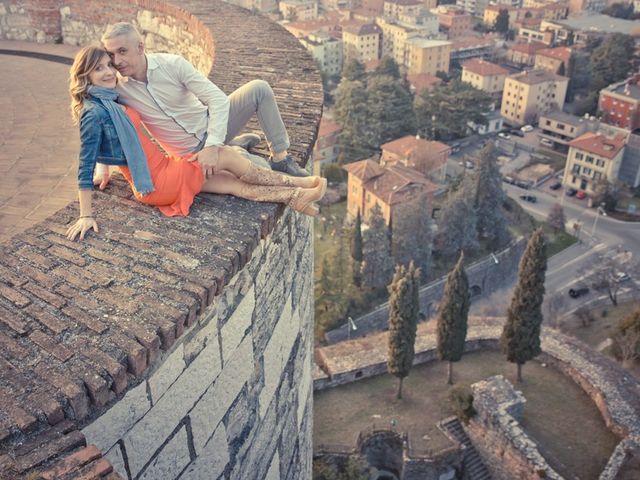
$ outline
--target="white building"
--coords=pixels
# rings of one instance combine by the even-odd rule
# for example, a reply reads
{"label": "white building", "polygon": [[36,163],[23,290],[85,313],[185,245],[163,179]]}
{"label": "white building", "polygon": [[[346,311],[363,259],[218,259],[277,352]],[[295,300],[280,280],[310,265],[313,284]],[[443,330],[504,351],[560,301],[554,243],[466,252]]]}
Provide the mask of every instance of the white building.
{"label": "white building", "polygon": [[279,3],[279,8],[282,15],[283,19],[293,21],[304,21],[318,19],[318,4],[317,0],[281,0]]}
{"label": "white building", "polygon": [[399,65],[407,66],[409,61],[409,48],[408,41],[413,38],[419,37],[424,38],[440,38],[439,29],[439,21],[438,17],[425,10],[421,10],[419,14],[414,16],[406,14],[399,15],[398,19],[389,17],[377,17],[376,22],[382,31],[382,56],[389,56],[395,60]]}
{"label": "white building", "polygon": [[457,0],[455,4],[459,6],[463,9],[468,13],[475,16],[479,17],[483,17],[485,10],[489,4],[489,0]]}
{"label": "white building", "polygon": [[342,40],[334,38],[323,32],[318,32],[308,36],[299,38],[299,40],[307,49],[311,53],[318,63],[321,70],[325,73],[332,75],[341,74],[343,63],[343,44]]}

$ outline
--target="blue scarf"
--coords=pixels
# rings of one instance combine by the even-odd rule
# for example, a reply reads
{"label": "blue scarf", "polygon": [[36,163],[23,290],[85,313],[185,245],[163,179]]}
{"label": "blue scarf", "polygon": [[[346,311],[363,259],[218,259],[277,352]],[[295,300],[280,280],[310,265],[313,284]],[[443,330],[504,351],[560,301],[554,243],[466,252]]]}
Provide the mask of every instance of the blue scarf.
{"label": "blue scarf", "polygon": [[89,95],[100,100],[106,109],[113,123],[131,174],[136,191],[142,195],[149,194],[155,190],[150,174],[147,161],[134,125],[124,111],[115,101],[118,97],[117,90],[93,85],[88,88]]}

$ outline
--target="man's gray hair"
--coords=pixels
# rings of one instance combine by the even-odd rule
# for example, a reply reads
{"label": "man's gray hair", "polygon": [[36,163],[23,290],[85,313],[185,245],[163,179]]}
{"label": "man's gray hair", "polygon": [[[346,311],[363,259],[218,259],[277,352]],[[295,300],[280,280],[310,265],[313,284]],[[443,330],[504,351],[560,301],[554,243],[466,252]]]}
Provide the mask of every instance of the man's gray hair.
{"label": "man's gray hair", "polygon": [[119,36],[133,34],[142,41],[142,36],[134,25],[130,23],[126,22],[118,22],[113,25],[109,26],[101,38],[102,42],[106,40],[112,39]]}

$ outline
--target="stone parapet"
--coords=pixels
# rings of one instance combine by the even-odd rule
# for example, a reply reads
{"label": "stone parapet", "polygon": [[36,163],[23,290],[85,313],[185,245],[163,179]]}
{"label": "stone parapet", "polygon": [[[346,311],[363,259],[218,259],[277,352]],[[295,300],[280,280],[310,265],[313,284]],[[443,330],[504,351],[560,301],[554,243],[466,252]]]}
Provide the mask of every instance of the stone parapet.
{"label": "stone parapet", "polygon": [[[312,221],[278,205],[254,203],[222,195],[198,195],[188,218],[164,218],[158,211],[135,202],[125,181],[115,178],[106,192],[95,192],[93,209],[100,220],[100,232],[79,243],[67,241],[63,233],[78,214],[75,202],[0,247],[0,477],[18,478],[40,472],[66,471],[64,478],[81,478],[83,469],[98,468],[95,478],[200,478],[223,472],[229,478],[307,478],[311,476],[313,269]],[[130,2],[110,2],[122,20],[135,20],[149,33],[154,27],[168,41],[174,34],[182,47],[188,43],[188,32],[197,36],[195,48],[206,55],[207,36],[188,29],[200,23],[214,34],[216,62],[211,78],[227,93],[254,78],[266,79],[273,88],[292,142],[291,153],[305,165],[317,136],[323,97],[319,73],[312,58],[285,30],[265,18],[224,2],[183,1],[184,10],[167,5],[153,12],[155,2],[138,0]],[[60,32],[93,32],[97,35],[114,18],[97,11],[82,11],[82,6],[99,2],[1,2],[34,23],[44,3],[69,7],[65,21],[80,23],[61,27]],[[22,444],[39,444],[36,456],[19,449]],[[153,19],[172,17],[178,32]],[[196,13],[198,19],[185,25],[180,12]]]}

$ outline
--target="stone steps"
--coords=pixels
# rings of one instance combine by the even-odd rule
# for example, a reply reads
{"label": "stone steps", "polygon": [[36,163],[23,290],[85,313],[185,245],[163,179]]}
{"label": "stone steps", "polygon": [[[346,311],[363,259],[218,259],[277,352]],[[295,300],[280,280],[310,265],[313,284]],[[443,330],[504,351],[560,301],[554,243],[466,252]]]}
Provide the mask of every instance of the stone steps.
{"label": "stone steps", "polygon": [[458,419],[456,417],[446,420],[441,423],[442,427],[453,437],[458,441],[465,446],[465,455],[463,460],[464,476],[470,480],[490,480],[491,476],[488,470],[484,464],[480,456],[467,435]]}

